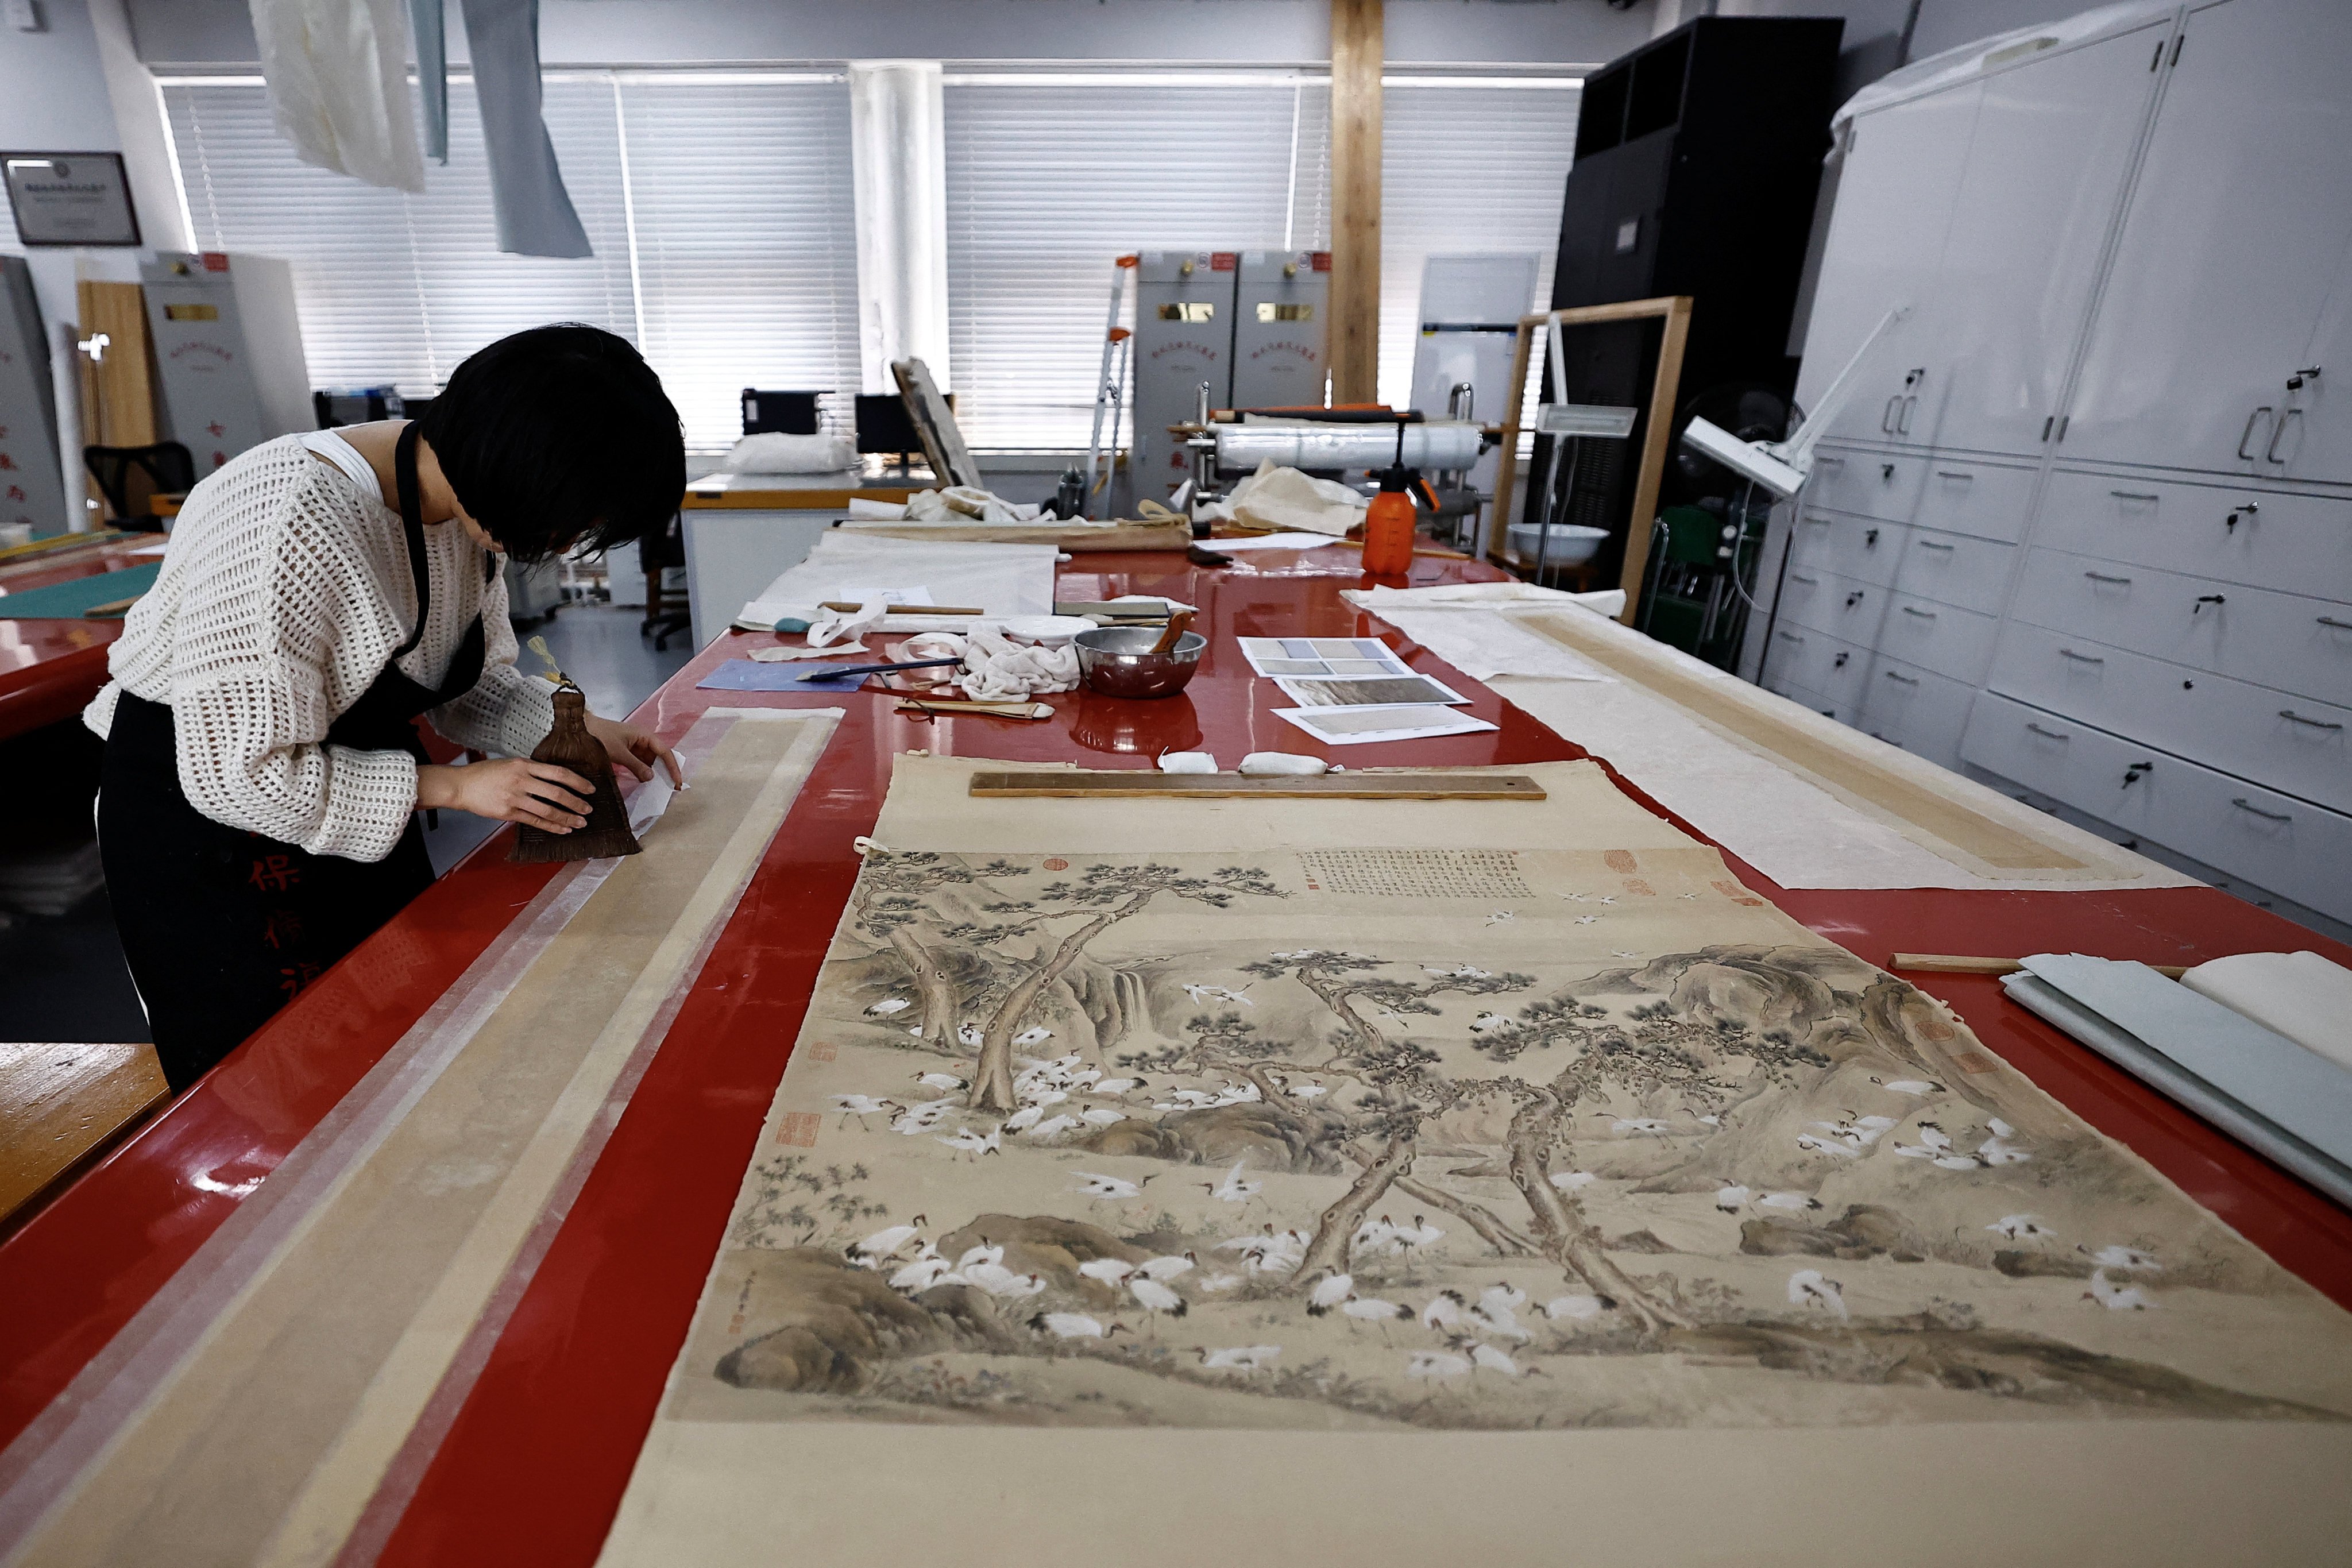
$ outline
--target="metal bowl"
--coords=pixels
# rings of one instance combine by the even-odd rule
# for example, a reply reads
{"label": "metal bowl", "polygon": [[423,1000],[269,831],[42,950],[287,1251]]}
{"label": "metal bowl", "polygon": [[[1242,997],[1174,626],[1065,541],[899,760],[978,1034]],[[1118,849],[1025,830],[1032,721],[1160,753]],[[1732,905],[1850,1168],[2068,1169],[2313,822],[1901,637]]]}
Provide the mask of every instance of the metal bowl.
{"label": "metal bowl", "polygon": [[1082,682],[1088,689],[1107,696],[1127,698],[1153,698],[1171,695],[1182,689],[1196,671],[1208,642],[1202,635],[1187,631],[1170,653],[1155,655],[1149,651],[1161,637],[1161,627],[1099,627],[1078,634],[1072,641],[1079,662]]}

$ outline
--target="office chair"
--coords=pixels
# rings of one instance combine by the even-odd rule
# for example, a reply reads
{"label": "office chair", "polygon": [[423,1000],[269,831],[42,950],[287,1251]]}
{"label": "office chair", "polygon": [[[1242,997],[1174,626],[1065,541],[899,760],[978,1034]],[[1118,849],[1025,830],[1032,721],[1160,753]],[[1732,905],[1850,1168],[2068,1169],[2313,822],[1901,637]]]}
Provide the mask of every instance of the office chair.
{"label": "office chair", "polygon": [[646,578],[646,613],[640,626],[640,636],[653,635],[656,651],[666,651],[667,639],[673,634],[691,628],[691,615],[688,604],[665,609],[663,578],[665,570],[685,566],[681,514],[675,514],[662,532],[638,541],[639,561]]}
{"label": "office chair", "polygon": [[107,500],[110,511],[110,527],[154,531],[163,529],[163,521],[152,514],[151,500],[158,493],[184,493],[195,484],[194,462],[189,449],[180,442],[167,441],[132,448],[91,445],[84,447],[85,463]]}

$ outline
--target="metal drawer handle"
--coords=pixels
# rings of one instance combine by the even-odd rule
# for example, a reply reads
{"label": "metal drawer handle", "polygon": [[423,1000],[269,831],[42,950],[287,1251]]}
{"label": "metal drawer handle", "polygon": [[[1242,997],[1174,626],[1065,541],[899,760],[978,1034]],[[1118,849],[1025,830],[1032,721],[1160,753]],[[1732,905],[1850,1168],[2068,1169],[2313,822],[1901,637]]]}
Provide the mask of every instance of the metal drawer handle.
{"label": "metal drawer handle", "polygon": [[1775,634],[1781,639],[1799,644],[1803,644],[1807,640],[1801,637],[1782,629]]}
{"label": "metal drawer handle", "polygon": [[1904,614],[1922,618],[1933,619],[1937,617],[1937,613],[1924,610],[1909,605],[1906,605],[1901,607]]}
{"label": "metal drawer handle", "polygon": [[2291,814],[2273,813],[2252,805],[2246,797],[2234,797],[2231,804],[2235,807],[2268,820],[2279,822],[2292,821]]}
{"label": "metal drawer handle", "polygon": [[2099,657],[2082,655],[2070,648],[2062,648],[2058,650],[2061,657],[2074,661],[2095,664],[2104,664],[2104,658]]}
{"label": "metal drawer handle", "polygon": [[2280,710],[2279,716],[2291,721],[2308,727],[2328,731],[2341,731],[2346,728],[2342,722],[2324,721],[2302,716],[2291,710]]}
{"label": "metal drawer handle", "polygon": [[1815,466],[1843,466],[1847,460],[1843,456],[1819,454],[1814,458]]}
{"label": "metal drawer handle", "polygon": [[2063,742],[2071,742],[2071,734],[2050,731],[2032,721],[2027,721],[2025,728],[2032,733],[2050,739]]}
{"label": "metal drawer handle", "polygon": [[1822,526],[1832,526],[1832,520],[1816,515],[1807,514],[1800,520],[1808,524]]}
{"label": "metal drawer handle", "polygon": [[1896,409],[1901,400],[1900,395],[1889,397],[1882,414],[1882,422],[1879,427],[1884,434],[1894,434],[1894,421]]}
{"label": "metal drawer handle", "polygon": [[2317,624],[2338,629],[2352,629],[2352,622],[2344,621],[2326,616],[2316,616]]}
{"label": "metal drawer handle", "polygon": [[2300,422],[2303,417],[2303,410],[2298,407],[2290,407],[2282,412],[2276,421],[2273,436],[2265,450],[2263,461],[2274,464],[2283,464],[2286,460],[2278,455],[2277,447],[2290,428],[2290,421]]}
{"label": "metal drawer handle", "polygon": [[2129,584],[2132,581],[2132,577],[2126,575],[2108,574],[2086,570],[2083,574],[2085,578],[2102,583]]}
{"label": "metal drawer handle", "polygon": [[1885,678],[1908,685],[1916,686],[1920,683],[1916,678],[1906,677],[1892,669],[1882,672]]}
{"label": "metal drawer handle", "polygon": [[1906,435],[1910,434],[1911,419],[1918,400],[1917,396],[1914,395],[1902,399],[1902,411],[1896,425],[1896,433]]}
{"label": "metal drawer handle", "polygon": [[1948,543],[1921,540],[1916,542],[1919,549],[1945,552],[1954,552],[1957,546]]}
{"label": "metal drawer handle", "polygon": [[1943,479],[1958,480],[1971,483],[1976,476],[1972,472],[1950,470],[1937,470],[1937,476]]}
{"label": "metal drawer handle", "polygon": [[2144,492],[2129,492],[2112,489],[2109,493],[2114,498],[2128,500],[2150,502],[2158,502],[2161,497],[2157,493]]}
{"label": "metal drawer handle", "polygon": [[2247,450],[2252,438],[2256,420],[2274,413],[2270,405],[2258,407],[2251,413],[2242,434],[2236,455],[2242,459],[2253,460],[2253,454]]}
{"label": "metal drawer handle", "polygon": [[1819,585],[1819,579],[1809,577],[1800,574],[1792,573],[1789,574],[1791,580],[1810,585]]}

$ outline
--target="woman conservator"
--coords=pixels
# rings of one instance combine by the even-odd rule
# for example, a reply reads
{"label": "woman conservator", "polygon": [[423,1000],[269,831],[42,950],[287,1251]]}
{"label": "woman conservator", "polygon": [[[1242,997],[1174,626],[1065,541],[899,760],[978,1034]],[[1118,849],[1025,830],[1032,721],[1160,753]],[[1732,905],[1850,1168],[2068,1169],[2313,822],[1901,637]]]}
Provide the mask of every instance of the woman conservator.
{"label": "woman conservator", "polygon": [[[106,741],[98,814],[101,856],[114,913],[167,1079],[184,1089],[433,880],[417,811],[444,806],[563,833],[584,823],[590,784],[568,770],[527,760],[551,723],[549,684],[519,672],[499,569],[505,557],[532,561],[583,544],[609,550],[665,527],[685,488],[681,425],[656,376],[625,340],[585,325],[555,325],[513,334],[465,360],[423,417],[284,437],[253,447],[191,491],[155,585],[131,610],[85,722]],[[677,773],[668,748],[622,722],[588,721],[616,763],[644,779],[657,758]],[[457,767],[430,764],[410,721],[422,714],[451,742],[505,759]]]}

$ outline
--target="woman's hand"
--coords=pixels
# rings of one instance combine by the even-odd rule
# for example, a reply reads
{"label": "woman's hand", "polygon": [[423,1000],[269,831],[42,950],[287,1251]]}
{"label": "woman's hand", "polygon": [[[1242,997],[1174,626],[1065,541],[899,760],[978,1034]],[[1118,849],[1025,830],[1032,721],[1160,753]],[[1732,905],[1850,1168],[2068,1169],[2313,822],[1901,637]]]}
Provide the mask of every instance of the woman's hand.
{"label": "woman's hand", "polygon": [[618,721],[601,718],[591,713],[585,720],[585,727],[605,748],[616,767],[625,769],[641,782],[651,778],[655,761],[662,762],[674,785],[684,787],[683,770],[673,750],[651,734]]}
{"label": "woman's hand", "polygon": [[564,767],[521,759],[501,759],[462,766],[425,764],[417,767],[419,809],[448,807],[487,818],[526,824],[560,836],[585,825],[594,786],[588,780]]}

